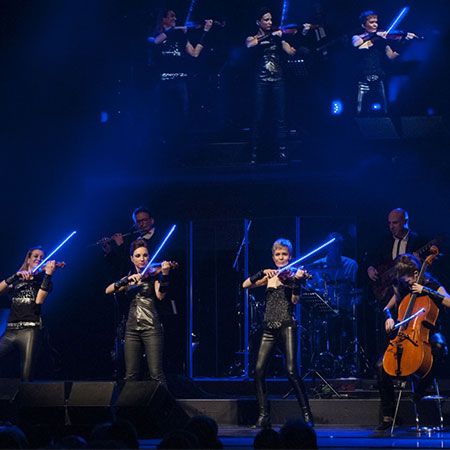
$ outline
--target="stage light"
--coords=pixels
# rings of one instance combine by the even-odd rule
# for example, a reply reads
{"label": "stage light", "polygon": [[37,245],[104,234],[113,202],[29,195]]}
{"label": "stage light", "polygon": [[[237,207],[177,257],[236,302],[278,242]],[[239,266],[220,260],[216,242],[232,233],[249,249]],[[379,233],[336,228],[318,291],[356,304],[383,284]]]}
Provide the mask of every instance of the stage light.
{"label": "stage light", "polygon": [[436,115],[436,111],[435,108],[430,106],[430,107],[427,108],[426,112],[428,117],[434,116]]}
{"label": "stage light", "polygon": [[109,116],[108,112],[104,111],[101,111],[100,114],[100,121],[101,123],[105,123],[108,122],[109,118]]}
{"label": "stage light", "polygon": [[338,115],[342,114],[343,110],[343,104],[341,100],[333,100],[331,103],[331,114],[334,115]]}
{"label": "stage light", "polygon": [[381,109],[381,104],[379,103],[373,103],[371,106],[372,111],[380,111]]}

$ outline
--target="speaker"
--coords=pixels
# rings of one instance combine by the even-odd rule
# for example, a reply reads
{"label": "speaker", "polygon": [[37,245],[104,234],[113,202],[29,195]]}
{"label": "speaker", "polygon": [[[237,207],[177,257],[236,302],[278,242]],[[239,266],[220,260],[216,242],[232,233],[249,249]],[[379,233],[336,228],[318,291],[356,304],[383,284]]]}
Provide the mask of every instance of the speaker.
{"label": "speaker", "polygon": [[363,137],[369,139],[398,139],[399,136],[391,119],[387,117],[381,117],[377,118],[373,117],[374,118],[355,118],[356,122]]}
{"label": "speaker", "polygon": [[65,382],[48,382],[44,383],[36,382],[23,382],[20,386],[16,400],[18,404],[19,412],[19,417],[21,421],[29,421],[43,423],[49,423],[59,425],[64,425],[65,417],[64,413],[65,399]]}
{"label": "speaker", "polygon": [[155,437],[160,437],[170,431],[184,427],[190,418],[164,386],[155,381],[137,381],[125,383],[122,390],[115,403],[115,418],[125,419],[130,421],[136,426],[139,436],[144,438]]}
{"label": "speaker", "polygon": [[428,117],[414,116],[412,117],[402,117],[401,122],[403,134],[405,138],[413,139],[430,138],[436,138],[444,136],[444,125],[442,117],[438,116]]}
{"label": "speaker", "polygon": [[18,424],[26,433],[33,448],[41,448],[49,444],[50,438],[56,435],[63,430],[66,423],[65,404],[65,382],[25,382],[20,385],[18,394],[16,400],[18,411]]}
{"label": "speaker", "polygon": [[68,418],[71,425],[83,427],[86,426],[90,427],[101,422],[111,421],[113,419],[111,407],[116,393],[117,386],[115,382],[73,382],[69,397],[67,402]]}
{"label": "speaker", "polygon": [[0,379],[0,421],[11,421],[14,417],[16,415],[16,411],[13,405],[15,399],[19,389],[20,379],[12,379],[7,378],[3,379]]}

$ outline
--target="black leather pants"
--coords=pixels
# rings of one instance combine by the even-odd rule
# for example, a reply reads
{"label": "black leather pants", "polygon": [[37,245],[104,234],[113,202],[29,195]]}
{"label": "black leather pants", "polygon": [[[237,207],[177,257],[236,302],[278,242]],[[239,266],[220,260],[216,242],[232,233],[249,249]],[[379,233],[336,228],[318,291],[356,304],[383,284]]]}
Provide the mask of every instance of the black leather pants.
{"label": "black leather pants", "polygon": [[125,381],[135,381],[140,379],[140,365],[143,352],[145,352],[150,378],[166,385],[166,381],[163,369],[162,357],[163,353],[163,333],[161,328],[156,330],[126,330],[124,350],[126,371],[125,376]]}
{"label": "black leather pants", "polygon": [[287,375],[292,386],[303,415],[307,422],[312,422],[312,417],[305,387],[298,374],[296,353],[297,351],[297,326],[296,325],[284,326],[279,329],[265,329],[261,341],[255,369],[255,379],[257,399],[259,407],[259,412],[260,416],[269,414],[268,407],[266,383],[265,379],[268,361],[278,339],[281,339],[284,346],[285,360]]}
{"label": "black leather pants", "polygon": [[38,350],[40,333],[42,331],[37,327],[29,327],[31,328],[13,329],[7,329],[4,335],[0,339],[0,358],[16,349],[19,351],[20,357],[21,377],[22,381],[31,381],[32,373],[36,354]]}

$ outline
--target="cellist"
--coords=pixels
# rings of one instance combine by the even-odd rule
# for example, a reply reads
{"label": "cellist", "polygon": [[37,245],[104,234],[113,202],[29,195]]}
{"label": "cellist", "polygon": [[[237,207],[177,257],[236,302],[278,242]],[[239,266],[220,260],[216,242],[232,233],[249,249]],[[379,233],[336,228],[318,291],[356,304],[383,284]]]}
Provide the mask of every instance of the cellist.
{"label": "cellist", "polygon": [[[396,277],[393,284],[394,294],[384,309],[386,334],[390,335],[394,328],[397,308],[402,299],[409,293],[420,295],[428,295],[440,309],[450,306],[450,296],[445,289],[437,280],[426,273],[422,284],[418,283],[419,274],[421,267],[420,261],[413,254],[405,254],[397,257],[395,261]],[[383,418],[376,430],[380,431],[387,430],[392,426],[394,413],[394,389],[392,377],[384,371],[381,357],[378,363],[378,382]],[[431,371],[415,385],[414,401],[418,401],[425,395],[425,391],[431,383],[435,375],[436,366],[447,353],[447,346],[444,337],[438,332],[439,328],[438,322],[430,334],[430,342],[434,359],[434,364]]]}

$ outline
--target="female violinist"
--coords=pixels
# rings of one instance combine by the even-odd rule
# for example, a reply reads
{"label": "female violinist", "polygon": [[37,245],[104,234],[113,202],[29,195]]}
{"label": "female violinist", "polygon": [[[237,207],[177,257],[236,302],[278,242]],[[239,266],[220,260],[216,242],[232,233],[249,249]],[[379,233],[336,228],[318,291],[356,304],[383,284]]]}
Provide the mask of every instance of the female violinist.
{"label": "female violinist", "polygon": [[[421,265],[420,261],[413,255],[409,254],[399,255],[395,261],[396,279],[394,285],[394,294],[383,311],[386,317],[385,324],[386,333],[390,334],[394,329],[395,323],[394,317],[399,303],[407,294],[427,295],[439,309],[450,306],[450,296],[442,285],[426,272],[421,283],[418,282]],[[434,363],[430,372],[415,385],[414,401],[420,401],[435,376],[436,368],[447,352],[446,342],[442,334],[438,333],[439,327],[438,322],[431,331],[430,342]],[[394,390],[392,378],[386,372],[380,362],[378,374],[378,379],[383,419],[377,430],[385,430],[391,427],[394,414]]]}
{"label": "female violinist", "polygon": [[387,104],[384,81],[385,77],[385,73],[383,69],[383,54],[390,60],[396,59],[400,54],[392,48],[391,42],[419,38],[413,33],[401,33],[388,35],[385,31],[379,31],[378,18],[378,14],[373,11],[364,11],[359,17],[361,26],[365,31],[361,34],[352,36],[352,45],[358,52],[358,78],[357,101],[357,115],[364,114],[373,112],[371,105],[378,103],[380,106],[379,112],[385,115],[387,114]]}
{"label": "female violinist", "polygon": [[6,330],[0,340],[0,358],[16,348],[20,354],[21,380],[30,381],[32,375],[40,338],[40,333],[42,328],[41,307],[52,288],[52,276],[57,266],[56,261],[48,261],[45,265],[43,271],[32,272],[44,260],[44,253],[41,247],[33,247],[27,252],[23,263],[18,271],[0,283],[0,293],[9,292],[12,300],[10,313]]}
{"label": "female violinist", "polygon": [[313,419],[304,385],[298,374],[296,357],[297,349],[297,326],[293,313],[293,306],[299,301],[299,283],[308,276],[306,271],[299,269],[292,272],[280,271],[283,267],[287,266],[292,256],[292,243],[286,239],[278,239],[272,245],[272,259],[277,269],[265,269],[246,279],[242,285],[244,289],[266,286],[264,321],[264,329],[259,348],[255,370],[255,381],[259,413],[255,427],[265,428],[270,426],[270,420],[265,379],[267,367],[271,353],[278,340],[282,342],[284,349],[287,374],[301,409],[302,414],[306,423],[313,425]]}
{"label": "female violinist", "polygon": [[139,379],[140,365],[142,354],[146,355],[150,378],[166,386],[166,379],[164,374],[162,361],[163,351],[163,328],[156,307],[156,302],[164,300],[169,287],[169,275],[172,265],[166,261],[162,262],[160,270],[149,270],[143,276],[141,273],[148,263],[149,254],[146,242],[140,238],[130,245],[130,258],[135,270],[116,282],[109,285],[106,289],[106,294],[112,294],[119,291],[125,292],[132,299],[126,325],[124,350],[126,371],[125,376],[125,381],[134,381]]}

